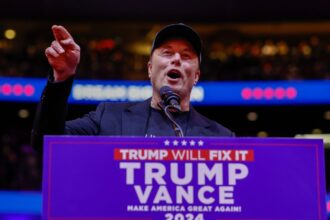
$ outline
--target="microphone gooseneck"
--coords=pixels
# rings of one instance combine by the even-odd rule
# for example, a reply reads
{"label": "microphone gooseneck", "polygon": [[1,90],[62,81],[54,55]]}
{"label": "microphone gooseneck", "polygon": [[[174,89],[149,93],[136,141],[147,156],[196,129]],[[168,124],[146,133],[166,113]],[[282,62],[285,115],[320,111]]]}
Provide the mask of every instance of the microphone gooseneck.
{"label": "microphone gooseneck", "polygon": [[180,98],[171,88],[167,86],[164,86],[160,88],[160,93],[162,100],[159,104],[158,102],[158,104],[164,112],[165,114],[172,123],[172,126],[174,130],[176,136],[181,137],[185,136],[184,135],[182,129],[178,123],[176,122],[175,121],[171,112],[181,112],[180,99]]}

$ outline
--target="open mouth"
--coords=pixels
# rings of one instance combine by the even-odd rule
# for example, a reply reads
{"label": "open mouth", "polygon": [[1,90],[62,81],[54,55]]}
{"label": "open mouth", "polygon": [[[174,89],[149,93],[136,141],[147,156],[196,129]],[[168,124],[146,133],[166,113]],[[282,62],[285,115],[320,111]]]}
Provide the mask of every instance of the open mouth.
{"label": "open mouth", "polygon": [[170,70],[167,74],[168,77],[172,79],[176,79],[181,78],[181,74],[180,71],[173,69],[174,70]]}

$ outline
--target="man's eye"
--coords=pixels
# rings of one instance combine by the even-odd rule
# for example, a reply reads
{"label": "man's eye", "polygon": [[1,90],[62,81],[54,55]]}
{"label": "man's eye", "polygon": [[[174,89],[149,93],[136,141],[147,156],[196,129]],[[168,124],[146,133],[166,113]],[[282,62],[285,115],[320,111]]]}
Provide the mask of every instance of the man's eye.
{"label": "man's eye", "polygon": [[189,53],[183,53],[182,56],[182,58],[186,59],[190,59],[191,58],[191,54]]}
{"label": "man's eye", "polygon": [[168,50],[164,50],[163,53],[165,55],[171,55],[172,53],[172,51]]}

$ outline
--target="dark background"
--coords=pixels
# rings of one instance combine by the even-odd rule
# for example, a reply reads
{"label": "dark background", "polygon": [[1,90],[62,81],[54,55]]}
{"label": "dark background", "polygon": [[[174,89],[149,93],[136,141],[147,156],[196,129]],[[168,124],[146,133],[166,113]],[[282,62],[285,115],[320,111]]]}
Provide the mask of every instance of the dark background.
{"label": "dark background", "polygon": [[238,21],[249,22],[253,21],[262,22],[272,21],[313,20],[322,20],[330,18],[329,7],[330,9],[330,2],[326,0],[304,1],[292,0],[294,1],[280,0],[274,1],[254,0],[250,1],[242,0],[199,0],[185,1],[171,0],[163,1],[143,0],[137,1],[123,0],[119,1],[111,0],[73,0],[69,1],[65,0],[32,0],[26,1],[12,0],[10,1],[1,1],[0,6],[0,18],[29,19],[84,20],[118,20],[122,21],[127,20],[156,22],[167,21],[214,22],[233,22]]}

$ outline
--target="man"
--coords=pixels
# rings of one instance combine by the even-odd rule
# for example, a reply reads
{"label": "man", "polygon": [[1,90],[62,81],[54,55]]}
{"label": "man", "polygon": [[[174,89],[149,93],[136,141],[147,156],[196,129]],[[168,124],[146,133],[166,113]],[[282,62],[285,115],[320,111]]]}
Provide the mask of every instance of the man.
{"label": "man", "polygon": [[101,103],[94,112],[89,113],[82,118],[65,122],[67,103],[67,99],[70,93],[76,69],[80,59],[80,48],[74,41],[71,35],[64,27],[55,25],[51,28],[55,39],[45,51],[46,56],[53,70],[53,75],[50,76],[39,105],[32,133],[32,143],[36,148],[41,149],[43,134],[101,135],[147,136],[151,137],[160,136],[171,136],[175,134],[170,121],[162,111],[159,104],[162,100],[160,90],[164,86],[169,86],[180,98],[181,113],[173,113],[174,118],[181,127],[185,136],[224,136],[231,137],[235,134],[221,125],[199,114],[190,104],[190,97],[192,89],[199,79],[200,75],[201,51],[202,44],[198,34],[188,26],[183,24],[173,24],[165,27],[156,35],[152,47],[151,55],[148,64],[148,73],[152,86],[152,97],[144,102],[134,103]]}

